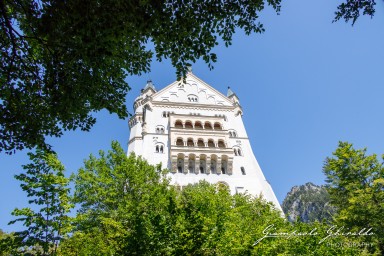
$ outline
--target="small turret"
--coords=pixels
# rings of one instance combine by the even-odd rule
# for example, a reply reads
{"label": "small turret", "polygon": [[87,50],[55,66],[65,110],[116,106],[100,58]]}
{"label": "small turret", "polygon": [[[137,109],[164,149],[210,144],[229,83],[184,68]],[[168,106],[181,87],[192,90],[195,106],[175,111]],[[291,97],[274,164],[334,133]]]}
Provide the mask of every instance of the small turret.
{"label": "small turret", "polygon": [[227,97],[229,97],[233,95],[234,93],[230,88],[228,85]]}
{"label": "small turret", "polygon": [[141,93],[143,93],[150,89],[151,89],[155,94],[156,90],[153,83],[152,84],[152,80],[148,80],[146,86],[145,85],[143,92]]}
{"label": "small turret", "polygon": [[233,92],[229,86],[228,85],[227,97],[235,104],[236,104],[240,105],[238,96]]}
{"label": "small turret", "polygon": [[144,100],[157,92],[156,91],[154,84],[153,85],[152,80],[148,80],[145,86],[141,91],[140,95],[135,99],[133,107],[135,112],[141,112],[143,111],[142,106],[145,102]]}

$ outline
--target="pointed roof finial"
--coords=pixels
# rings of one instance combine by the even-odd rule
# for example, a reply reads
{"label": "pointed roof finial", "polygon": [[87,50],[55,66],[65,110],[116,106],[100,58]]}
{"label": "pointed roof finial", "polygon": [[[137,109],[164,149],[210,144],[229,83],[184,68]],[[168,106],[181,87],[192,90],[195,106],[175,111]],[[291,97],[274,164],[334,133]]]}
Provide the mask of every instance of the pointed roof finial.
{"label": "pointed roof finial", "polygon": [[147,83],[145,87],[144,86],[144,90],[145,90],[149,88],[152,88],[155,92],[155,89],[154,84],[153,84],[151,79],[147,80]]}
{"label": "pointed roof finial", "polygon": [[189,73],[192,73],[192,66],[188,66],[188,68],[187,68]]}
{"label": "pointed roof finial", "polygon": [[229,97],[233,95],[234,95],[234,93],[230,88],[228,85],[227,97]]}

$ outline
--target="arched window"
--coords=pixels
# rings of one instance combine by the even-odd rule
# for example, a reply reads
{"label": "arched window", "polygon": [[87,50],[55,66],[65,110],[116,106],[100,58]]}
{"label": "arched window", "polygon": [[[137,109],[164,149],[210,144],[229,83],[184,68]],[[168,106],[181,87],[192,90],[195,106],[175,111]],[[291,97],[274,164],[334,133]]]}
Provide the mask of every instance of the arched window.
{"label": "arched window", "polygon": [[208,142],[208,147],[212,147],[211,148],[215,147],[215,145],[213,139],[209,139]]}
{"label": "arched window", "polygon": [[225,148],[225,144],[223,140],[219,140],[218,143],[218,147],[221,148]]}
{"label": "arched window", "polygon": [[205,122],[204,128],[207,129],[212,130],[212,126],[210,122]]}
{"label": "arched window", "polygon": [[195,129],[203,129],[202,123],[200,121],[196,121],[195,124]]}
{"label": "arched window", "polygon": [[182,173],[183,171],[183,165],[182,160],[178,160],[178,164],[177,169],[178,169],[178,173]]}
{"label": "arched window", "polygon": [[194,143],[192,138],[188,138],[187,142],[187,146],[190,147],[194,147]]}
{"label": "arched window", "polygon": [[197,147],[205,147],[205,145],[203,139],[198,139],[197,145],[199,146]]}
{"label": "arched window", "polygon": [[214,129],[217,130],[222,130],[221,124],[217,122],[215,122],[214,125]]}
{"label": "arched window", "polygon": [[194,154],[190,154],[189,156],[188,163],[188,167],[189,173],[195,173],[195,156]]}
{"label": "arched window", "polygon": [[233,148],[233,149],[235,156],[243,156],[243,152],[242,152],[241,148],[240,148],[237,146]]}
{"label": "arched window", "polygon": [[177,138],[176,145],[177,146],[184,146],[184,142],[182,138]]}
{"label": "arched window", "polygon": [[211,163],[210,170],[212,174],[215,174],[216,173],[217,165],[217,156],[215,155],[211,155]]}
{"label": "arched window", "polygon": [[164,144],[162,143],[157,143],[155,146],[155,153],[164,153]]}
{"label": "arched window", "polygon": [[222,156],[221,165],[221,172],[222,174],[226,174],[227,172],[228,161],[228,157],[226,156]]}
{"label": "arched window", "polygon": [[206,156],[204,155],[200,155],[200,163],[199,168],[201,174],[206,173]]}
{"label": "arched window", "polygon": [[183,154],[179,154],[178,156],[177,163],[177,172],[179,173],[183,173],[184,169],[184,156]]}
{"label": "arched window", "polygon": [[179,120],[178,119],[175,123],[175,128],[183,128],[183,125],[181,121]]}
{"label": "arched window", "polygon": [[229,133],[229,137],[237,137],[237,132],[234,130],[230,130]]}
{"label": "arched window", "polygon": [[191,121],[186,121],[185,124],[185,128],[188,129],[193,129],[193,126]]}
{"label": "arched window", "polygon": [[189,102],[198,102],[198,97],[195,95],[191,94],[187,96]]}

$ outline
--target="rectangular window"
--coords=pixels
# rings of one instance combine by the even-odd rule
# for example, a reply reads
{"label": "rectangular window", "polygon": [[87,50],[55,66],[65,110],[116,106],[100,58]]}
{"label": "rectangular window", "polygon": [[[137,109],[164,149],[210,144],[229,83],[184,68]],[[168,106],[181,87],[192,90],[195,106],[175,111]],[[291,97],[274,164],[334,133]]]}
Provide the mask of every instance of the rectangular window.
{"label": "rectangular window", "polygon": [[241,171],[242,175],[246,175],[245,168],[243,167],[241,167]]}

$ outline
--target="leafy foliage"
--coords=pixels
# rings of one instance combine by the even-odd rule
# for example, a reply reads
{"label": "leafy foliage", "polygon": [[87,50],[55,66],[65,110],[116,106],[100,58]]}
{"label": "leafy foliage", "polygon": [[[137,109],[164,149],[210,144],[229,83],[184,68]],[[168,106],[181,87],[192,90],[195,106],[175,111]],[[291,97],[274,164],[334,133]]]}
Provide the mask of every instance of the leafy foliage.
{"label": "leafy foliage", "polygon": [[77,129],[88,131],[96,121],[90,113],[104,109],[116,114],[121,118],[127,117],[128,113],[125,104],[125,97],[130,88],[125,81],[126,75],[134,75],[149,71],[152,58],[155,54],[157,60],[170,59],[179,78],[184,75],[188,66],[199,59],[203,59],[211,68],[217,57],[212,51],[221,38],[227,47],[231,44],[232,36],[237,28],[243,29],[246,34],[264,32],[263,25],[258,22],[259,14],[268,3],[279,13],[281,0],[221,1],[180,1],[176,0],[160,1],[86,0],[82,1],[72,0],[67,1],[49,0],[6,0],[0,2],[0,42],[1,48],[0,79],[0,151],[11,153],[17,150],[37,146],[49,148],[43,136],[61,136],[63,131]]}
{"label": "leafy foliage", "polygon": [[375,7],[376,3],[375,0],[347,0],[346,2],[339,5],[337,9],[338,9],[335,13],[335,17],[334,22],[339,20],[343,18],[347,23],[350,20],[352,20],[352,25],[354,25],[356,21],[359,17],[361,13],[364,15],[370,15],[372,18],[375,12]]}
{"label": "leafy foliage", "polygon": [[271,206],[260,199],[244,195],[231,196],[226,187],[219,187],[203,182],[185,187],[181,192],[174,187],[169,185],[169,181],[166,177],[166,171],[161,171],[160,166],[151,166],[145,161],[132,155],[127,157],[119,145],[114,142],[111,149],[108,153],[100,152],[99,158],[92,156],[86,161],[84,166],[74,178],[75,184],[75,201],[80,204],[75,223],[74,235],[61,243],[60,250],[63,255],[85,255],[95,251],[101,255],[110,254],[149,255],[227,255],[240,252],[249,253],[253,250],[252,246],[257,232],[261,232],[264,226],[269,222],[285,223],[278,212]]}
{"label": "leafy foliage", "polygon": [[10,225],[21,220],[28,230],[15,233],[16,248],[21,246],[32,247],[37,247],[41,246],[42,250],[41,255],[55,254],[59,242],[68,231],[70,226],[68,214],[72,206],[69,200],[69,189],[68,187],[69,179],[64,176],[64,167],[57,158],[55,154],[37,150],[35,154],[29,152],[29,156],[32,163],[23,166],[27,173],[14,176],[22,182],[21,187],[31,199],[29,200],[29,204],[35,205],[36,210],[31,208],[15,209],[11,214],[20,218],[10,222]]}
{"label": "leafy foliage", "polygon": [[[33,199],[29,202],[40,207],[40,211],[36,212],[29,208],[15,210],[14,214],[23,217],[15,221],[23,221],[28,228],[25,232],[6,234],[0,232],[0,250],[5,255],[170,255],[345,255],[381,255],[376,249],[380,237],[376,236],[371,240],[358,236],[339,235],[329,236],[330,231],[347,222],[327,223],[314,222],[310,223],[296,222],[292,223],[285,221],[274,207],[261,198],[243,194],[231,195],[228,187],[201,181],[196,184],[191,184],[180,190],[169,183],[166,170],[161,170],[161,166],[151,166],[144,160],[134,155],[127,156],[118,143],[113,142],[111,150],[106,153],[100,150],[99,158],[91,155],[77,174],[72,176],[75,186],[74,202],[78,204],[77,217],[69,219],[67,215],[71,205],[68,201],[68,180],[63,175],[63,167],[54,154],[38,151],[30,156],[33,163],[24,166],[28,173],[16,176],[23,181],[22,187]],[[370,164],[364,165],[379,171],[374,161]],[[352,161],[346,152],[342,151],[341,155]],[[373,184],[381,184],[381,179],[374,179]],[[327,162],[333,167],[333,161],[330,157]],[[368,247],[366,242],[372,242],[373,248]],[[335,174],[337,168],[332,168],[331,174]],[[374,206],[367,205],[371,211]],[[381,214],[379,206],[376,213]]]}
{"label": "leafy foliage", "polygon": [[384,252],[384,226],[383,222],[384,210],[384,171],[383,160],[380,162],[375,154],[371,155],[366,155],[366,149],[354,149],[351,143],[344,142],[339,142],[339,146],[333,154],[335,156],[326,159],[323,170],[327,178],[326,180],[328,184],[327,189],[330,195],[331,201],[338,209],[337,222],[351,230],[359,230],[372,228],[375,235],[366,237],[367,240],[377,243],[382,255]]}
{"label": "leafy foliage", "polygon": [[[74,178],[75,184],[75,201],[80,204],[76,224],[77,233],[70,239],[77,242],[97,238],[104,241],[100,244],[93,242],[89,244],[105,247],[98,250],[107,254],[123,253],[142,255],[166,252],[172,243],[171,237],[173,233],[170,229],[174,220],[173,216],[175,200],[173,187],[168,187],[169,183],[160,167],[151,166],[145,161],[132,155],[128,157],[118,143],[114,142],[111,149],[107,154],[101,151],[99,159],[91,155],[83,167]],[[88,248],[79,248],[83,251]]]}
{"label": "leafy foliage", "polygon": [[11,250],[12,246],[9,245],[15,242],[12,241],[13,236],[11,234],[7,234],[7,233],[0,229],[0,256],[6,256],[11,254]]}
{"label": "leafy foliage", "polygon": [[[72,236],[64,240],[60,245],[59,255],[231,255],[362,255],[364,249],[345,246],[336,246],[331,248],[325,243],[319,243],[322,238],[326,236],[327,224],[314,223],[310,224],[297,223],[293,224],[286,222],[270,203],[265,202],[262,198],[255,198],[245,194],[231,195],[227,187],[210,184],[204,181],[184,187],[181,191],[170,185],[166,177],[166,171],[161,171],[159,166],[152,166],[142,159],[133,155],[127,157],[119,145],[114,142],[111,150],[107,153],[101,151],[98,157],[90,156],[78,173],[72,178],[75,182],[75,199],[79,207]],[[254,245],[257,240],[264,236],[263,232],[272,223],[275,229],[270,232],[281,232],[282,234],[307,233],[307,235],[267,238],[258,244]],[[345,243],[350,241],[346,236],[329,239],[335,243]],[[308,235],[314,228],[319,234],[315,236]]]}

